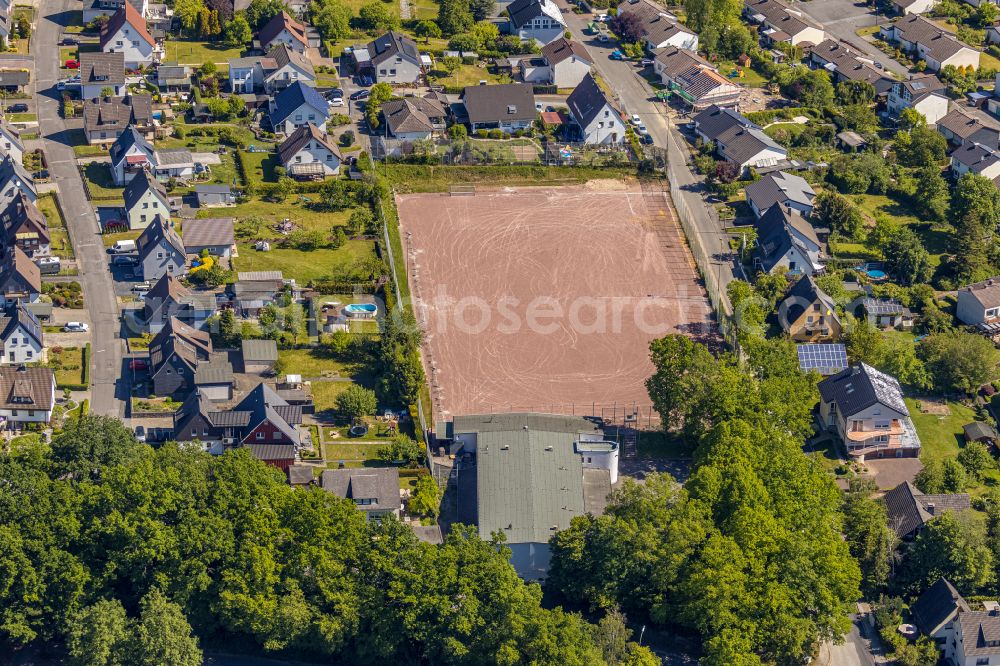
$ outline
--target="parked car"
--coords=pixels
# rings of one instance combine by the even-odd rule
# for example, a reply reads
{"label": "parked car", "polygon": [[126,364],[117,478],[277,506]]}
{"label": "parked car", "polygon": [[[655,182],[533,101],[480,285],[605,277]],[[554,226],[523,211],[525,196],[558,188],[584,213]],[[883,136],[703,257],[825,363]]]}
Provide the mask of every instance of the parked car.
{"label": "parked car", "polygon": [[138,257],[134,255],[118,254],[112,258],[111,264],[114,266],[134,266],[138,264]]}
{"label": "parked car", "polygon": [[62,329],[65,332],[85,332],[89,331],[89,327],[86,323],[73,321],[70,321],[65,324]]}
{"label": "parked car", "polygon": [[60,46],[70,46],[79,44],[79,40],[72,37],[64,36],[59,43]]}
{"label": "parked car", "polygon": [[65,60],[64,67],[70,69],[78,69],[80,66],[79,60],[73,59]]}
{"label": "parked car", "polygon": [[636,130],[637,131],[639,135],[644,136],[648,134],[648,130],[645,125],[641,123],[637,125]]}
{"label": "parked car", "polygon": [[642,67],[652,66],[654,63],[654,61],[650,59],[642,59],[639,64]]}
{"label": "parked car", "polygon": [[148,361],[141,359],[132,359],[129,363],[129,370],[147,370],[149,366]]}
{"label": "parked car", "polygon": [[653,138],[650,134],[646,134],[641,136],[641,140],[643,144],[651,145],[654,143]]}
{"label": "parked car", "polygon": [[132,287],[132,291],[135,292],[148,291],[152,286],[149,281],[145,281],[137,284]]}
{"label": "parked car", "polygon": [[600,22],[606,22],[610,19],[606,13],[600,13],[595,19],[595,21]]}
{"label": "parked car", "polygon": [[329,107],[343,107],[345,103],[344,102],[343,97],[337,97],[331,98],[328,102]]}
{"label": "parked car", "polygon": [[327,92],[327,97],[330,99],[343,98],[344,94],[343,90],[339,88],[333,88]]}
{"label": "parked car", "polygon": [[638,125],[642,124],[641,117],[637,114],[632,114],[630,118],[630,122],[634,125]]}
{"label": "parked car", "polygon": [[351,94],[350,99],[356,101],[365,99],[369,97],[370,91],[366,89],[363,89]]}
{"label": "parked car", "polygon": [[108,248],[108,253],[120,253],[135,252],[137,248],[135,240],[120,240],[115,242],[112,246]]}
{"label": "parked car", "polygon": [[135,427],[134,433],[136,441],[141,443],[145,443],[147,438],[146,433],[144,426],[140,425]]}
{"label": "parked car", "polygon": [[609,58],[613,60],[622,61],[627,59],[625,55],[620,49],[616,49],[610,54]]}
{"label": "parked car", "polygon": [[58,274],[61,268],[60,257],[44,257],[42,258],[36,259],[35,263],[39,268],[40,273],[44,275]]}
{"label": "parked car", "polygon": [[8,106],[6,110],[9,113],[28,113],[29,109],[28,105],[24,103],[17,103]]}

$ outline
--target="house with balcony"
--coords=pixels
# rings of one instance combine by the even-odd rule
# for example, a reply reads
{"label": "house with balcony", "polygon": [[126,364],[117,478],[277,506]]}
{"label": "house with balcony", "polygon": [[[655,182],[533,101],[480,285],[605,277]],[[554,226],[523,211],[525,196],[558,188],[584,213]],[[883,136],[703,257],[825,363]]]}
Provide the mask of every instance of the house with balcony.
{"label": "house with balcony", "polygon": [[507,6],[509,21],[508,31],[523,41],[532,41],[543,46],[563,36],[566,30],[566,23],[561,11],[553,0],[515,0]]}
{"label": "house with balcony", "polygon": [[97,97],[85,100],[83,112],[85,134],[90,145],[114,143],[129,127],[146,139],[152,139],[155,131],[152,113],[152,98],[148,95],[128,95],[124,97]]}
{"label": "house with balcony", "polygon": [[983,281],[968,285],[958,290],[956,313],[957,318],[963,323],[969,326],[975,326],[987,331],[995,329],[1000,330],[1000,276],[995,276]]}
{"label": "house with balcony", "polygon": [[841,439],[851,457],[862,462],[866,459],[917,457],[920,451],[920,442],[904,400],[899,382],[895,378],[864,363],[858,363],[820,382],[818,386],[820,394],[819,416],[821,426],[833,433]]}
{"label": "house with balcony", "polygon": [[826,342],[839,339],[842,329],[842,324],[833,299],[818,287],[811,276],[803,275],[791,288],[779,307],[779,321],[783,329],[791,339],[800,342]]}

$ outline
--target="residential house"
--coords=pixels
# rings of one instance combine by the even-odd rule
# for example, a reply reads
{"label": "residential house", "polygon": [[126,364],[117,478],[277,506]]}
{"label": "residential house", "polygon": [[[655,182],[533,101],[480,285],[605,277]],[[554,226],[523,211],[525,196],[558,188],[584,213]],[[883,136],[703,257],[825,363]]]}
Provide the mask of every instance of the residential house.
{"label": "residential house", "polygon": [[24,146],[21,140],[19,132],[12,127],[7,121],[0,119],[0,156],[10,156],[17,164],[23,164]]}
{"label": "residential house", "polygon": [[155,41],[148,31],[145,19],[128,1],[111,18],[101,34],[100,49],[106,53],[123,53],[125,68],[136,69],[152,65],[155,58],[159,55]]}
{"label": "residential house", "polygon": [[42,326],[37,317],[33,314],[23,305],[12,305],[7,307],[0,319],[0,342],[3,346],[0,364],[17,364],[41,362],[45,360],[45,350]]}
{"label": "residential house", "polygon": [[310,122],[297,128],[278,148],[278,159],[289,175],[296,178],[311,177],[325,178],[339,173],[342,157],[340,151],[332,138]]}
{"label": "residential house", "polygon": [[5,155],[0,162],[0,206],[6,206],[16,197],[19,192],[24,194],[32,203],[37,203],[38,195],[33,180],[24,168],[21,160],[15,161],[12,155]]}
{"label": "residential house", "polygon": [[251,415],[241,433],[240,443],[249,448],[255,457],[281,469],[287,469],[293,462],[302,441],[308,434],[298,432],[302,421],[302,407],[290,404],[264,383],[260,383],[233,409],[238,412],[247,412]]}
{"label": "residential house", "polygon": [[830,73],[834,84],[845,82],[868,82],[874,87],[878,96],[887,95],[896,81],[884,71],[884,67],[866,54],[857,51],[845,43],[831,39],[826,39],[810,49],[808,62],[811,67],[824,69]]}
{"label": "residential house", "polygon": [[234,218],[197,218],[184,221],[182,230],[184,247],[187,254],[200,256],[206,250],[210,256],[228,259],[235,254],[234,225]]}
{"label": "residential house", "polygon": [[[934,640],[941,650],[951,635],[952,624],[961,612],[969,612],[971,609],[965,600],[949,581],[942,577],[924,591],[917,600],[910,605],[910,614],[914,623],[921,634]],[[900,497],[907,504],[911,495],[904,491]]]}
{"label": "residential house", "polygon": [[978,143],[968,143],[952,151],[950,155],[950,166],[953,177],[957,179],[967,173],[972,173],[994,181],[1000,177],[1000,151]]}
{"label": "residential house", "polygon": [[713,142],[718,153],[726,160],[738,164],[740,168],[774,166],[787,157],[787,151],[767,136],[759,126],[749,121],[734,110],[717,106],[711,106],[695,116],[693,120],[696,135],[706,142]]}
{"label": "residential house", "polygon": [[165,274],[180,276],[184,275],[186,262],[185,246],[169,221],[160,216],[154,216],[153,220],[143,231],[136,241],[139,258],[139,264],[144,280],[152,281],[157,280]]}
{"label": "residential house", "polygon": [[1000,609],[993,608],[985,611],[973,611],[960,613],[953,624],[953,639],[945,645],[944,655],[947,663],[957,666],[975,666],[1000,664]]}
{"label": "residential house", "polygon": [[880,37],[886,41],[896,44],[903,50],[911,53],[925,62],[929,70],[936,72],[948,65],[978,69],[980,62],[980,51],[966,45],[951,34],[919,14],[909,14],[895,22],[883,25],[880,29]]}
{"label": "residential house", "polygon": [[126,186],[123,194],[125,217],[131,230],[144,229],[158,216],[170,223],[171,217],[170,207],[166,191],[163,185],[156,180],[148,170],[141,170]]}
{"label": "residential house", "polygon": [[185,324],[175,317],[170,317],[166,324],[153,338],[149,345],[150,366],[149,370],[154,394],[160,396],[171,396],[177,394],[186,394],[194,389],[194,375],[200,363],[209,362],[213,355],[213,346],[208,332],[199,330]]}
{"label": "residential house", "polygon": [[779,205],[774,205],[769,208],[757,223],[757,243],[755,248],[753,261],[755,270],[770,274],[777,272],[796,275],[815,275],[825,272],[826,243],[813,226],[795,210]]}
{"label": "residential house", "polygon": [[42,287],[40,272],[38,267],[16,244],[7,247],[0,258],[0,307],[6,308],[18,304],[32,304],[38,300]]}
{"label": "residential house", "polygon": [[277,343],[273,340],[261,339],[242,339],[241,347],[242,371],[247,374],[253,374],[260,375],[273,373],[277,363],[278,357]]}
{"label": "residential house", "polygon": [[800,342],[819,342],[839,339],[842,329],[842,324],[833,299],[818,287],[810,275],[803,275],[791,288],[779,307],[779,320],[782,327],[792,340]]}
{"label": "residential house", "polygon": [[15,366],[0,366],[0,418],[12,429],[17,428],[26,423],[47,423],[51,420],[53,407],[55,403],[55,382],[53,370],[45,367],[28,367],[22,364]]}
{"label": "residential house", "polygon": [[234,375],[232,366],[223,354],[212,355],[208,362],[200,362],[195,369],[193,379],[194,391],[216,402],[232,400],[234,389]]}
{"label": "residential house", "polygon": [[195,172],[195,164],[193,154],[187,149],[180,148],[176,149],[158,150],[154,152],[153,171],[157,179],[166,181],[172,178],[190,178]]}
{"label": "residential house", "polygon": [[477,525],[481,537],[499,532],[505,534],[507,547],[511,549],[511,563],[522,578],[536,580],[546,575],[550,560],[549,541],[553,534],[568,527],[572,519],[588,513],[596,515],[603,513],[611,487],[618,479],[619,444],[605,439],[604,432],[592,421],[579,417],[521,413],[456,416],[450,424],[441,424],[436,435],[439,440],[451,440],[450,450],[454,455],[474,457],[474,464],[461,466],[456,479],[460,493],[468,492],[472,500],[461,509],[461,522]]}
{"label": "residential house", "polygon": [[525,82],[554,85],[558,88],[575,88],[591,70],[594,64],[594,60],[582,43],[560,37],[545,45],[541,50],[541,58],[545,66],[536,69],[537,73],[532,75],[532,78],[524,77]]}
{"label": "residential house", "polygon": [[129,129],[136,131],[145,139],[151,139],[154,132],[154,124],[152,114],[152,98],[147,95],[128,95],[124,97],[98,97],[85,100],[83,113],[84,121],[84,129],[89,145],[113,143]]}
{"label": "residential house", "polygon": [[321,130],[325,130],[326,122],[330,114],[327,102],[314,88],[297,81],[275,95],[270,102],[269,117],[272,127],[276,133],[292,134],[296,129],[311,123]]}
{"label": "residential house", "polygon": [[719,74],[717,69],[693,51],[673,46],[656,50],[653,60],[653,69],[670,91],[690,105],[693,110],[699,111],[713,106],[720,107],[736,107],[743,88],[734,84]]}
{"label": "residential house", "polygon": [[175,62],[164,62],[159,65],[156,72],[156,82],[161,91],[165,93],[185,93],[190,91],[192,83],[192,72],[190,67],[186,65],[182,65]]}
{"label": "residential house", "polygon": [[111,169],[114,182],[118,186],[123,186],[127,184],[138,174],[144,171],[153,169],[155,165],[154,151],[150,142],[134,127],[128,125],[112,145],[109,151]]}
{"label": "residential house", "polygon": [[195,329],[202,329],[207,321],[217,310],[215,293],[193,292],[182,284],[177,278],[168,273],[164,273],[147,293],[143,301],[143,317],[149,332],[154,335],[160,332],[168,323],[171,318],[175,318],[184,324]]}
{"label": "residential house", "polygon": [[963,426],[963,435],[966,443],[978,442],[989,448],[996,447],[1000,437],[997,432],[996,428],[989,424],[981,421],[975,421]]}
{"label": "residential house", "polygon": [[376,82],[383,82],[393,84],[411,84],[418,81],[423,72],[420,54],[417,46],[413,39],[405,34],[391,30],[368,43],[367,48],[373,73]]}
{"label": "residential house", "polygon": [[651,51],[663,48],[674,47],[698,51],[698,35],[680,23],[675,16],[669,13],[661,6],[651,0],[626,0],[618,6],[617,10],[620,15],[626,15],[631,14],[639,17],[642,24],[642,32],[646,48]]}
{"label": "residential house", "polygon": [[382,104],[381,113],[388,132],[393,138],[405,141],[426,140],[446,129],[448,110],[435,96],[430,95],[423,97],[408,97],[390,100]]}
{"label": "residential house", "polygon": [[995,276],[983,281],[968,285],[958,290],[956,312],[957,318],[966,325],[987,328],[994,324],[1000,323],[1000,276]]}
{"label": "residential house", "polygon": [[309,46],[309,41],[305,26],[291,17],[287,12],[283,12],[273,17],[260,31],[258,35],[259,43],[262,50],[267,51],[279,44],[284,44],[293,51],[301,54],[305,53]]}
{"label": "residential house", "polygon": [[813,20],[802,11],[779,0],[745,0],[744,15],[748,20],[760,26],[760,34],[769,44],[784,43],[795,45],[816,45],[824,41],[825,37],[823,26]]}
{"label": "residential house", "polygon": [[531,84],[514,83],[510,84],[466,86],[462,96],[471,131],[497,128],[506,133],[531,127],[536,117],[533,90]]}
{"label": "residential house", "polygon": [[912,312],[902,304],[899,300],[891,298],[882,298],[864,297],[861,302],[862,311],[869,322],[880,329],[895,328],[912,328],[914,318]]}
{"label": "residential house", "polygon": [[0,90],[10,94],[22,92],[26,92],[26,88],[30,82],[30,73],[28,69],[0,68]]}
{"label": "residential house", "polygon": [[286,88],[297,81],[309,86],[315,86],[316,75],[311,61],[303,54],[282,43],[274,46],[262,60],[262,88],[265,93],[271,95]]}
{"label": "residential house", "polygon": [[125,54],[121,52],[81,52],[79,56],[79,74],[81,78],[81,99],[88,100],[103,97],[109,88],[112,92],[111,97],[120,97],[126,94],[125,79]]}
{"label": "residential house", "polygon": [[524,41],[533,41],[543,46],[563,36],[566,31],[566,23],[561,11],[553,0],[515,0],[508,5],[506,10],[509,17],[509,32]]}
{"label": "residential house", "polygon": [[392,467],[381,467],[369,468],[360,468],[328,469],[321,474],[321,487],[341,498],[352,500],[358,509],[364,512],[368,520],[378,520],[389,515],[399,517],[401,505],[398,468]]}
{"label": "residential house", "polygon": [[834,432],[844,443],[850,456],[863,462],[865,458],[904,457],[918,457],[920,442],[903,398],[899,382],[893,377],[860,362],[820,382],[818,386],[821,398],[819,413],[822,426]]}
{"label": "residential house", "polygon": [[[83,9],[82,24],[86,25],[92,22],[99,16],[106,16],[110,18],[124,6],[126,0],[85,0]],[[148,0],[127,0],[140,16],[145,16],[149,7]]]}
{"label": "residential house", "polygon": [[597,83],[589,72],[566,100],[571,119],[578,129],[581,140],[588,144],[617,144],[626,142],[625,130],[626,126],[621,114],[613,100]]}
{"label": "residential house", "polygon": [[18,191],[0,215],[3,233],[3,247],[17,245],[27,256],[32,257],[36,255],[47,255],[50,250],[50,235],[45,217],[34,202],[22,191]]}
{"label": "residential house", "polygon": [[904,109],[911,108],[922,114],[928,124],[933,125],[937,123],[948,114],[949,99],[946,95],[946,85],[933,74],[912,76],[904,81],[895,81],[892,85],[887,100],[887,110],[893,116],[898,117]]}
{"label": "residential house", "polygon": [[806,180],[797,175],[779,171],[766,174],[758,180],[745,188],[746,199],[755,216],[759,218],[769,209],[777,203],[785,208],[792,208],[805,217],[809,216],[813,208],[813,204],[816,194]]}
{"label": "residential house", "polygon": [[924,494],[910,482],[906,481],[887,491],[882,500],[886,507],[888,524],[900,539],[909,540],[916,536],[930,520],[948,511],[961,511],[970,509],[970,497],[967,493],[955,494]]}
{"label": "residential house", "polygon": [[195,185],[195,193],[199,208],[234,205],[236,202],[236,196],[229,185]]}
{"label": "residential house", "polygon": [[[913,14],[923,14],[929,12],[939,0],[893,0],[892,5],[894,12],[902,16]],[[972,0],[965,0],[971,2]],[[973,0],[977,2],[980,0]]]}
{"label": "residential house", "polygon": [[856,153],[861,152],[864,148],[868,146],[868,141],[859,133],[852,131],[843,131],[836,134],[835,138],[835,142],[838,148],[850,153]]}
{"label": "residential house", "polygon": [[230,59],[228,64],[230,88],[231,92],[238,94],[253,93],[263,89],[263,83],[265,72],[276,68],[276,63],[271,59],[261,56],[249,56]]}
{"label": "residential house", "polygon": [[994,116],[977,108],[956,106],[937,122],[937,131],[943,135],[952,145],[960,147],[972,143],[978,143],[988,148],[993,149],[1000,147],[1000,121]]}
{"label": "residential house", "polygon": [[230,289],[235,309],[244,317],[255,317],[259,311],[268,303],[272,302],[285,287],[284,280],[281,271],[249,271],[251,272],[237,272],[237,279]]}

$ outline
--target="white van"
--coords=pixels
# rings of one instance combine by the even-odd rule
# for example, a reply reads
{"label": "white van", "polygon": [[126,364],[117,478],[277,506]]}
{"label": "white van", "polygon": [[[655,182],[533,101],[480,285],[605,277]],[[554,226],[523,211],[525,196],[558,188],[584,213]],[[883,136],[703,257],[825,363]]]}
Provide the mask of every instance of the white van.
{"label": "white van", "polygon": [[115,253],[123,253],[134,252],[137,248],[135,240],[118,240],[111,247],[111,251]]}

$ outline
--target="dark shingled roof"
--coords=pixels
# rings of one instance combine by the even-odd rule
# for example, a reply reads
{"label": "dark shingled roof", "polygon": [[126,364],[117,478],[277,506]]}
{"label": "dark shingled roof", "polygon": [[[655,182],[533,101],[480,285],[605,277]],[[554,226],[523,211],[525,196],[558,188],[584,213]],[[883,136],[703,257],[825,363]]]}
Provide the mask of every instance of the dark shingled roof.
{"label": "dark shingled roof", "polygon": [[294,112],[305,104],[309,104],[319,112],[324,120],[330,116],[327,102],[313,87],[306,85],[300,81],[297,81],[281,91],[274,97],[275,109],[270,115],[271,122],[275,125],[284,121]]}
{"label": "dark shingled roof", "polygon": [[932,634],[959,612],[967,612],[971,610],[966,602],[950,582],[942,577],[927,589],[910,607],[910,612],[917,627],[923,634],[928,636]]}
{"label": "dark shingled roof", "polygon": [[41,367],[28,367],[23,366],[0,366],[0,410],[23,409],[47,411],[53,408],[54,374],[52,369]]}
{"label": "dark shingled roof", "polygon": [[818,245],[820,245],[813,226],[796,211],[788,209],[780,205],[772,205],[761,217],[756,226],[758,234],[756,253],[761,262],[761,268],[766,272],[770,272],[779,262],[793,245],[798,245],[802,251],[806,253],[806,248],[802,247],[801,242],[794,237],[791,230],[795,229]]}
{"label": "dark shingled roof", "polygon": [[906,537],[922,527],[929,521],[947,511],[969,509],[971,505],[969,495],[964,493],[928,495],[923,493],[910,482],[906,481],[887,492],[882,498],[887,510],[889,525],[900,538]]}
{"label": "dark shingled roof", "polygon": [[820,303],[823,309],[821,313],[824,317],[830,317],[835,321],[839,321],[834,301],[821,289],[816,284],[812,277],[804,274],[792,287],[788,292],[784,300],[789,303],[787,314],[787,322],[795,322],[805,310],[803,304],[812,305],[816,303]]}
{"label": "dark shingled roof", "polygon": [[374,511],[398,510],[401,506],[398,469],[389,467],[378,468],[336,469],[324,471],[321,478],[322,488],[340,497],[355,500],[373,500],[372,504],[358,505],[358,509]]}
{"label": "dark shingled roof", "polygon": [[15,244],[20,237],[27,239],[34,233],[40,243],[47,245],[50,241],[50,235],[47,225],[47,221],[44,215],[37,206],[22,190],[18,190],[0,217],[3,227],[3,231],[7,244]]}
{"label": "dark shingled roof", "polygon": [[142,170],[140,174],[136,174],[125,188],[123,195],[126,209],[130,209],[134,207],[148,190],[153,190],[165,204],[168,202],[167,193],[164,186],[153,177],[150,172],[146,170]]}
{"label": "dark shingled roof", "polygon": [[151,223],[145,228],[136,241],[140,258],[144,258],[148,252],[152,251],[160,245],[160,241],[164,240],[183,256],[185,252],[184,244],[178,234],[162,216],[156,215]]}
{"label": "dark shingled roof", "polygon": [[397,56],[408,60],[419,65],[421,61],[418,48],[414,40],[406,34],[391,30],[378,37],[367,45],[367,49],[373,64],[377,64]]}
{"label": "dark shingled roof", "polygon": [[919,44],[925,47],[933,59],[942,62],[964,49],[976,50],[964,44],[942,28],[919,14],[910,14],[899,19],[891,25],[895,30],[905,41]]}
{"label": "dark shingled roof", "polygon": [[302,464],[292,464],[287,470],[289,485],[309,485],[314,483],[315,479],[313,472],[314,466]]}
{"label": "dark shingled roof", "polygon": [[567,105],[576,122],[582,127],[586,127],[601,113],[605,106],[611,105],[614,109],[614,105],[605,92],[597,83],[593,76],[588,72],[567,99]]}
{"label": "dark shingled roof", "polygon": [[123,130],[132,125],[147,126],[152,124],[152,98],[148,95],[129,95],[121,98],[111,97],[97,97],[85,101],[83,113],[85,130],[90,132],[99,130],[109,132]]}
{"label": "dark shingled roof", "polygon": [[470,123],[480,124],[496,123],[500,121],[530,121],[535,119],[533,88],[530,84],[518,83],[509,84],[466,86],[462,96]]}
{"label": "dark shingled roof", "polygon": [[241,341],[241,349],[243,361],[258,362],[273,362],[277,360],[278,356],[278,352],[275,340],[255,339],[245,339]]}
{"label": "dark shingled roof", "polygon": [[101,52],[84,52],[79,55],[81,81],[83,85],[105,85],[110,86],[121,85],[125,84],[125,74],[124,53],[120,52],[105,53]]}
{"label": "dark shingled roof", "polygon": [[284,165],[288,165],[297,153],[305,147],[311,141],[315,140],[330,151],[341,160],[341,152],[329,135],[321,131],[312,122],[297,128],[278,148],[279,161]]}
{"label": "dark shingled roof", "polygon": [[957,631],[961,632],[964,653],[965,657],[992,656],[1000,654],[1000,614],[993,611],[971,611],[959,614]]}
{"label": "dark shingled roof", "polygon": [[826,402],[836,402],[843,417],[847,418],[875,404],[881,404],[908,418],[909,412],[903,399],[899,382],[893,377],[875,369],[865,363],[859,363],[843,371],[820,382],[818,386],[822,399]]}
{"label": "dark shingled roof", "polygon": [[36,316],[23,305],[18,304],[9,307],[2,317],[0,315],[0,340],[5,341],[21,327],[41,346],[43,345],[43,336],[42,327]]}
{"label": "dark shingled roof", "polygon": [[545,45],[541,50],[541,56],[551,65],[557,64],[573,56],[582,61],[593,64],[595,60],[581,43],[566,39],[565,37],[561,37]]}
{"label": "dark shingled roof", "polygon": [[264,383],[260,383],[250,391],[235,408],[236,411],[245,411],[251,414],[248,426],[248,431],[253,429],[266,420],[273,424],[292,442],[297,444],[299,440],[297,431],[294,426],[301,422],[301,408],[298,408],[298,413],[288,410],[277,411],[281,407],[292,407]]}
{"label": "dark shingled roof", "polygon": [[789,201],[798,204],[811,206],[816,193],[808,183],[800,176],[779,171],[764,175],[760,179],[745,188],[746,199],[755,205],[759,211],[765,211],[774,204]]}
{"label": "dark shingled roof", "polygon": [[734,127],[740,127],[761,129],[760,127],[751,122],[734,110],[713,105],[698,114],[694,118],[698,131],[713,141],[726,131]]}
{"label": "dark shingled roof", "polygon": [[996,441],[998,437],[998,433],[994,427],[986,423],[977,421],[964,425],[963,429],[966,439],[970,441],[977,441],[985,439]]}
{"label": "dark shingled roof", "polygon": [[193,371],[197,368],[198,364],[209,359],[213,349],[210,336],[207,332],[198,330],[184,323],[175,317],[170,317],[166,325],[151,341],[149,345],[150,366],[154,373],[166,362],[175,355]]}

